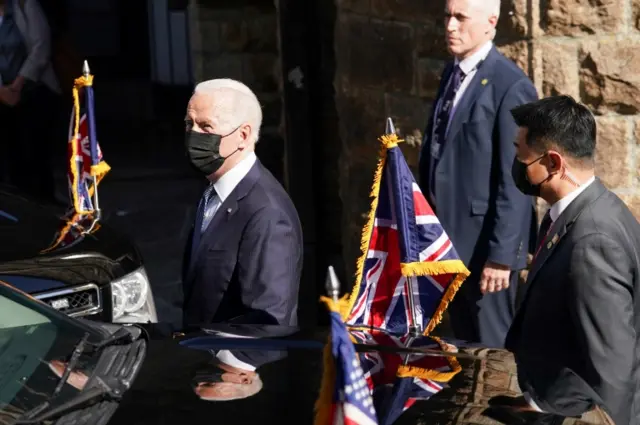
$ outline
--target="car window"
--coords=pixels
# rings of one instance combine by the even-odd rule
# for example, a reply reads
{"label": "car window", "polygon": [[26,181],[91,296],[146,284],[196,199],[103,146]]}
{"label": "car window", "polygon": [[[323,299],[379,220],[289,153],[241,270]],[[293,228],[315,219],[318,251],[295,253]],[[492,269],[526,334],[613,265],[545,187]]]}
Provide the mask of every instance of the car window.
{"label": "car window", "polygon": [[[64,365],[80,340],[88,333],[92,341],[101,338],[95,330],[50,308],[41,302],[17,291],[0,281],[0,424],[11,424],[24,413],[49,400],[59,383],[62,372],[57,365]],[[93,372],[97,358],[94,354],[82,354],[79,362],[55,399],[54,407],[75,396],[83,389],[78,383],[78,378],[90,376]]]}
{"label": "car window", "polygon": [[42,314],[5,297],[0,297],[0,359],[0,405],[9,404],[20,390],[25,382],[29,379],[40,364],[41,359],[45,358],[56,338],[56,328],[48,318]]}

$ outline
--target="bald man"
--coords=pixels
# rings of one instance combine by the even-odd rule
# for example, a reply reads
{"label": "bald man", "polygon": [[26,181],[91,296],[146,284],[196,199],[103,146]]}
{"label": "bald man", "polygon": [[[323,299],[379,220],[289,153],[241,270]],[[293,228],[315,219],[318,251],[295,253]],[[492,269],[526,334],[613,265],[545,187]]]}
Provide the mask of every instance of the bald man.
{"label": "bald man", "polygon": [[537,93],[529,78],[511,61],[498,52],[492,42],[500,12],[500,0],[446,0],[444,17],[447,49],[453,57],[442,73],[439,91],[425,133],[420,155],[419,170],[420,185],[463,261],[472,272],[448,308],[455,338],[501,348],[514,316],[518,271],[526,267],[530,238],[535,236],[535,223],[533,219],[533,199],[523,194],[515,187],[511,172],[515,152],[514,143],[518,129],[509,111],[514,107],[537,99]]}
{"label": "bald man", "polygon": [[298,291],[302,265],[302,230],[296,209],[283,187],[259,161],[253,151],[258,140],[262,117],[261,107],[254,93],[242,83],[228,79],[215,79],[198,84],[188,104],[186,116],[186,148],[191,165],[209,182],[198,205],[195,221],[186,252],[183,285],[184,292],[183,325],[203,325],[246,317],[262,324],[297,325]]}

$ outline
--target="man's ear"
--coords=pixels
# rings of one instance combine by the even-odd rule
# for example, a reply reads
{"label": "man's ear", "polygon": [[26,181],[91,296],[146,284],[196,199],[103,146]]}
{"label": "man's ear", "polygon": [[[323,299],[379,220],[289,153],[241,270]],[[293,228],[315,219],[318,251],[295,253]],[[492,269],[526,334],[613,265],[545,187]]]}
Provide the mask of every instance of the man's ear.
{"label": "man's ear", "polygon": [[558,172],[564,168],[566,164],[562,156],[558,153],[554,151],[549,151],[547,154],[547,161],[546,166],[549,174],[553,174]]}
{"label": "man's ear", "polygon": [[240,135],[241,141],[239,145],[238,144],[238,148],[243,149],[249,147],[252,134],[252,127],[246,124],[240,128]]}

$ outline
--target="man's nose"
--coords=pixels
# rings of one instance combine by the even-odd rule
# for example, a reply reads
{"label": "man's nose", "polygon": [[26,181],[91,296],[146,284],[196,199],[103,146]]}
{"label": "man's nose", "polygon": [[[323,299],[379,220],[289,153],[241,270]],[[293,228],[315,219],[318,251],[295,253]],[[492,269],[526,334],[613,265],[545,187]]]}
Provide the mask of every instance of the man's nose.
{"label": "man's nose", "polygon": [[447,31],[448,32],[452,32],[456,30],[458,26],[458,24],[457,20],[453,17],[449,18],[446,18],[445,23],[445,27]]}

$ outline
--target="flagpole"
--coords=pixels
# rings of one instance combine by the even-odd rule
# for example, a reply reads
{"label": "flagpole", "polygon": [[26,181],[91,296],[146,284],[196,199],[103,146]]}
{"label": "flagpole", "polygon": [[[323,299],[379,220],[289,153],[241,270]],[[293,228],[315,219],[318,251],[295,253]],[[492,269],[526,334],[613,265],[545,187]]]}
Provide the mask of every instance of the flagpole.
{"label": "flagpole", "polygon": [[[95,143],[96,132],[95,129],[95,118],[93,108],[93,96],[90,96],[89,91],[85,92],[87,99],[87,110],[88,130],[89,128],[88,134],[90,138],[90,144]],[[99,204],[98,189],[98,179],[96,175],[92,175],[94,188],[93,201],[96,221],[100,220],[101,216],[101,212]],[[87,60],[84,60],[82,71],[84,77],[89,79],[90,73],[90,69]],[[92,153],[92,166],[94,161],[93,152]]]}
{"label": "flagpole", "polygon": [[[409,325],[409,333],[416,336],[421,334],[422,330],[417,319],[418,312],[416,310],[414,296],[414,285],[415,277],[411,276],[406,277],[408,292],[408,296],[409,308],[411,316],[411,322]],[[386,123],[385,134],[388,135],[396,134],[396,129],[391,117],[387,117]]]}
{"label": "flagpole", "polygon": [[325,283],[325,287],[328,295],[334,302],[338,303],[339,296],[340,284],[334,269],[333,266],[329,266]]}

